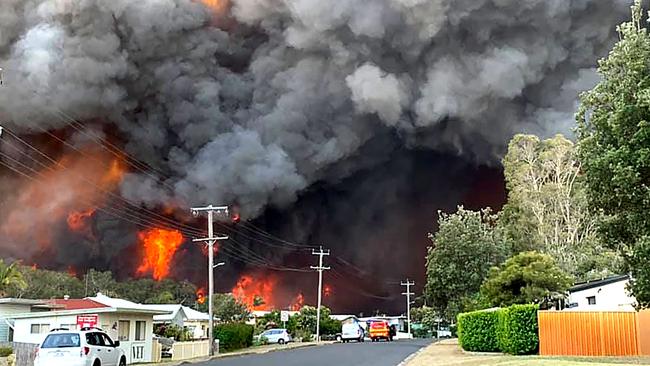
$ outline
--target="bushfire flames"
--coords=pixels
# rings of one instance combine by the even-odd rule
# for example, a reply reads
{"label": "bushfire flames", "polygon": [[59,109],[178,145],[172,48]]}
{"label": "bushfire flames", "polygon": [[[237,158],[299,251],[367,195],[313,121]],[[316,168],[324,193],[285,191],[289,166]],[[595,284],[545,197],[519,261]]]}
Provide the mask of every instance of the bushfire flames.
{"label": "bushfire flames", "polygon": [[169,275],[172,259],[184,241],[182,234],[178,231],[158,228],[154,228],[140,232],[138,236],[142,246],[143,252],[143,258],[141,264],[136,271],[140,275],[151,274],[155,280],[159,281],[165,278]]}
{"label": "bushfire flames", "polygon": [[274,277],[260,278],[254,278],[249,275],[243,275],[232,290],[233,296],[240,301],[248,306],[249,309],[253,311],[260,311],[271,310],[273,307],[273,294],[277,281]]}
{"label": "bushfire flames", "polygon": [[[119,160],[109,153],[95,149],[84,149],[82,153],[70,153],[65,155],[52,165],[40,172],[37,179],[22,182],[20,192],[5,203],[4,209],[5,215],[0,227],[0,234],[8,239],[8,243],[17,243],[12,247],[4,247],[9,251],[15,251],[15,255],[28,260],[36,252],[49,248],[56,235],[60,234],[61,225],[67,222],[69,231],[85,234],[91,234],[90,226],[95,205],[100,205],[107,200],[108,192],[115,190],[125,174],[126,170]],[[22,243],[37,243],[36,247],[21,245]],[[24,249],[31,248],[30,252]]]}
{"label": "bushfire flames", "polygon": [[81,211],[73,211],[68,214],[67,221],[68,227],[71,231],[75,232],[82,233],[88,236],[92,236],[92,230],[91,226],[92,218],[96,211],[95,207]]}
{"label": "bushfire flames", "polygon": [[256,275],[246,274],[239,279],[232,291],[234,297],[246,305],[252,311],[268,311],[276,309],[286,309],[288,305],[292,310],[298,311],[305,305],[304,297],[302,293],[297,294],[290,304],[283,302],[290,298],[281,296],[280,291],[276,291],[278,286],[278,280],[275,276],[255,274]]}
{"label": "bushfire flames", "polygon": [[206,301],[206,292],[205,288],[199,288],[196,293],[197,301],[200,304],[204,304]]}
{"label": "bushfire flames", "polygon": [[294,301],[291,306],[291,310],[294,311],[299,311],[304,305],[304,297],[302,293],[301,293],[297,295]]}

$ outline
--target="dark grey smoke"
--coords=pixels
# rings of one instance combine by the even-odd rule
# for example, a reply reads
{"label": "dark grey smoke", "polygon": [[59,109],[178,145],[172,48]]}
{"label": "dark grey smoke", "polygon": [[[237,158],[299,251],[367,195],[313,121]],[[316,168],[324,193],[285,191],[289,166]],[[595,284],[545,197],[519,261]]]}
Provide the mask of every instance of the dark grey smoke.
{"label": "dark grey smoke", "polygon": [[[524,131],[545,135],[571,131],[577,93],[597,81],[593,67],[615,41],[615,25],[626,17],[631,0],[232,0],[231,13],[236,22],[225,31],[212,26],[214,14],[198,1],[182,0],[1,0],[0,5],[0,66],[5,68],[5,87],[0,88],[0,120],[24,133],[60,129],[69,123],[58,111],[82,120],[116,127],[127,151],[163,172],[166,185],[174,186],[174,193],[147,176],[130,175],[121,188],[126,197],[154,203],[176,196],[189,204],[239,201],[246,216],[256,216],[268,205],[285,205],[295,200],[297,194],[319,180],[337,181],[361,169],[348,163],[375,134],[394,129],[405,146],[456,153],[480,162],[494,162],[512,133]],[[372,157],[353,161],[373,161]]]}

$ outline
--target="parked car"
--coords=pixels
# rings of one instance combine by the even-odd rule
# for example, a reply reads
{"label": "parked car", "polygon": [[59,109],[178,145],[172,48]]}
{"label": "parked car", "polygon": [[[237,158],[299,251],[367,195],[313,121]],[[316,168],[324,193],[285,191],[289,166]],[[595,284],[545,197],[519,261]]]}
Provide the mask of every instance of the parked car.
{"label": "parked car", "polygon": [[391,341],[392,339],[390,332],[390,328],[388,322],[384,321],[373,321],[370,325],[370,332],[369,330],[371,340],[374,342],[384,339],[387,341]]}
{"label": "parked car", "polygon": [[338,333],[334,334],[329,334],[323,335],[321,336],[321,340],[325,341],[329,341],[342,342],[342,335],[341,333]]}
{"label": "parked car", "polygon": [[256,337],[258,341],[265,337],[269,344],[270,343],[285,344],[293,341],[290,335],[286,329],[270,329],[265,331]]}
{"label": "parked car", "polygon": [[341,340],[345,343],[353,340],[360,342],[364,342],[365,333],[362,327],[356,322],[350,322],[352,323],[347,323],[342,326]]}
{"label": "parked car", "polygon": [[126,366],[126,357],[124,352],[120,347],[120,342],[112,340],[109,335],[99,329],[93,329],[85,328],[80,331],[72,331],[65,329],[60,329],[50,332],[37,349],[33,366]]}

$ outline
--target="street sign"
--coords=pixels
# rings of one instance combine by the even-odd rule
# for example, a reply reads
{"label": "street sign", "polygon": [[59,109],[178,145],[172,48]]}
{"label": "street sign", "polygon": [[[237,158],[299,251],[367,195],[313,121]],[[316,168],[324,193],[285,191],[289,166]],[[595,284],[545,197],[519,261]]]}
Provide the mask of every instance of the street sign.
{"label": "street sign", "polygon": [[98,315],[78,315],[77,318],[77,325],[79,329],[86,328],[93,328],[97,327],[98,321]]}
{"label": "street sign", "polygon": [[289,321],[289,315],[290,315],[289,311],[281,311],[281,320],[282,322],[286,322]]}

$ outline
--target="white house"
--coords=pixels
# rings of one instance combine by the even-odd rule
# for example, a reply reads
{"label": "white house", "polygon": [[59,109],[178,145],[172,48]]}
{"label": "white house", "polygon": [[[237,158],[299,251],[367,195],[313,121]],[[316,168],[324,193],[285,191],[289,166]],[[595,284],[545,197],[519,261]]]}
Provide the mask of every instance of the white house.
{"label": "white house", "polygon": [[568,306],[565,310],[570,311],[635,311],[636,299],[630,295],[627,289],[629,282],[629,275],[619,275],[599,280],[576,284],[569,289]]}
{"label": "white house", "polygon": [[49,304],[44,301],[39,300],[8,298],[2,298],[0,301],[0,342],[9,342],[13,341],[13,323],[12,316],[16,314],[51,310],[56,307]]}
{"label": "white house", "polygon": [[35,312],[12,315],[14,322],[14,341],[25,343],[40,343],[51,329],[60,328],[77,329],[81,319],[86,318],[96,319],[96,326],[104,330],[114,339],[120,341],[122,350],[124,349],[129,363],[152,362],[153,316],[167,314],[167,312],[148,308],[142,305],[119,299],[113,299],[98,293],[97,297],[81,299],[67,299],[50,300],[50,304],[58,306],[55,310],[44,312]]}
{"label": "white house", "polygon": [[191,332],[194,339],[204,339],[209,337],[208,333],[209,315],[182,305],[142,305],[150,309],[164,311],[168,314],[156,315],[154,317],[154,324],[173,324],[182,327],[186,327]]}

